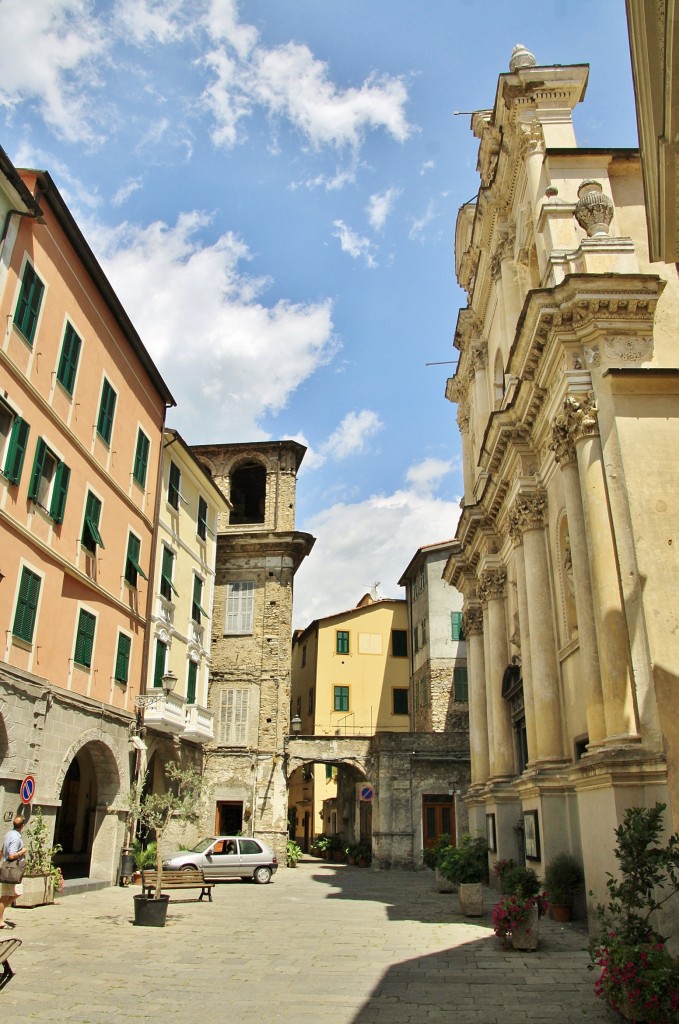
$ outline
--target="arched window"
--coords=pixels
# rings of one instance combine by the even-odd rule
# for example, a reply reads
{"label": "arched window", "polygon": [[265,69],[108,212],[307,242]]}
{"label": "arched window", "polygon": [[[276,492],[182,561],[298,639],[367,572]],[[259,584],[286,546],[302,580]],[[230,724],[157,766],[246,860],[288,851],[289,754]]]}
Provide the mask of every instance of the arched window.
{"label": "arched window", "polygon": [[253,524],[264,523],[265,517],[266,491],[266,470],[264,466],[254,461],[240,464],[230,475],[230,499],[233,507],[230,513],[229,524]]}

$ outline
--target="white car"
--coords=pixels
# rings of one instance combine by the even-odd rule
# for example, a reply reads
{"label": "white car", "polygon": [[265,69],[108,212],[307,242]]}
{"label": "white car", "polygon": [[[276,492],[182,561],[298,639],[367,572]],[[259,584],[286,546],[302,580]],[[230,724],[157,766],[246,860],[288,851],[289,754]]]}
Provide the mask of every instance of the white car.
{"label": "white car", "polygon": [[206,878],[220,878],[224,879],[236,877],[250,879],[259,884],[269,883],[278,866],[277,857],[273,850],[260,840],[242,836],[220,836],[203,839],[191,850],[180,851],[172,854],[163,861],[163,870],[196,869],[202,869]]}

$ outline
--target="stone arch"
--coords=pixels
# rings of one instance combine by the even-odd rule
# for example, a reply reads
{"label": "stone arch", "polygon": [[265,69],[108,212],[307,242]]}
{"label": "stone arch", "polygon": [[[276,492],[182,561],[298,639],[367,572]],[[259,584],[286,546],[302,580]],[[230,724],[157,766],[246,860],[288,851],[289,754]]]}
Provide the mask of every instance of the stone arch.
{"label": "stone arch", "polygon": [[81,750],[86,747],[91,747],[88,751],[97,772],[98,792],[98,802],[106,806],[113,804],[120,795],[121,784],[126,774],[119,754],[108,738],[98,730],[92,729],[83,733],[70,747],[63,760],[55,781],[55,797],[58,798],[71,764]]}
{"label": "stone arch", "polygon": [[266,509],[268,469],[265,462],[260,458],[253,455],[238,460],[229,470],[229,494],[232,506],[229,516],[229,525],[246,525],[261,524],[265,523]]}

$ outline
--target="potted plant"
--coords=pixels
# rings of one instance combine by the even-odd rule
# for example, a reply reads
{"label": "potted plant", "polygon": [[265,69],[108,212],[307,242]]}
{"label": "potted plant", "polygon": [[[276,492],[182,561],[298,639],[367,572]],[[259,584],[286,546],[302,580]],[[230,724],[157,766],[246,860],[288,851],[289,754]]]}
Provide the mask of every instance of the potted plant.
{"label": "potted plant", "polygon": [[313,850],[323,859],[328,859],[329,855],[330,841],[330,837],[323,835],[316,837],[313,843]]}
{"label": "potted plant", "polygon": [[596,905],[600,932],[590,945],[591,969],[599,968],[600,972],[594,986],[596,995],[604,1000],[625,1019],[652,1024],[668,1024],[679,1019],[679,966],[666,949],[665,940],[654,928],[652,916],[668,901],[679,894],[679,834],[673,834],[663,846],[661,842],[665,804],[657,802],[653,808],[627,808],[622,823],[615,831],[617,842],[614,853],[619,865],[619,876],[607,875],[608,903]]}
{"label": "potted plant", "polygon": [[371,849],[369,845],[365,843],[357,843],[355,849],[356,864],[360,867],[368,867],[371,861]]}
{"label": "potted plant", "polygon": [[475,837],[468,834],[461,836],[459,845],[451,848],[443,854],[439,866],[442,874],[457,886],[461,912],[466,916],[481,916],[483,912],[483,904],[482,883],[488,879],[487,844],[485,837],[480,835]]}
{"label": "potted plant", "polygon": [[40,805],[33,809],[25,839],[27,849],[26,868],[22,884],[23,892],[16,899],[16,906],[27,908],[54,903],[54,896],[64,889],[64,881],[60,869],[53,864],[53,857],[61,851],[61,846],[52,844]]}
{"label": "potted plant", "polygon": [[302,850],[294,840],[288,839],[286,846],[286,863],[287,867],[296,868],[298,862],[301,858],[303,854]]}
{"label": "potted plant", "polygon": [[139,881],[141,877],[141,871],[152,867],[156,864],[157,846],[156,841],[150,841],[145,846],[140,838],[135,838],[133,845],[133,854],[135,869],[133,880]]}
{"label": "potted plant", "polygon": [[133,787],[130,796],[131,815],[144,830],[155,832],[156,852],[156,881],[153,895],[134,894],[135,924],[143,926],[164,927],[166,918],[169,895],[161,893],[162,875],[162,841],[170,823],[176,821],[185,824],[197,822],[200,814],[199,804],[202,781],[201,775],[192,767],[181,769],[178,765],[171,763],[164,768],[169,784],[166,793],[146,793],[144,785],[145,779],[141,778]]}
{"label": "potted plant", "polygon": [[338,863],[343,863],[345,856],[345,846],[340,835],[334,834],[328,837],[328,849],[329,859]]}
{"label": "potted plant", "polygon": [[504,877],[507,872],[516,866],[515,861],[511,858],[506,859],[497,859],[493,865],[493,873],[499,880],[500,891],[503,893],[506,892],[504,881]]}
{"label": "potted plant", "polygon": [[547,902],[544,892],[526,896],[519,892],[503,895],[493,908],[492,916],[495,935],[503,940],[510,935],[513,948],[523,950],[537,950],[539,917],[547,911]]}
{"label": "potted plant", "polygon": [[423,864],[435,873],[435,885],[438,892],[445,893],[452,893],[455,889],[455,885],[440,871],[440,863],[446,853],[453,848],[451,844],[450,834],[442,833],[438,838],[433,846],[422,850]]}
{"label": "potted plant", "polygon": [[545,873],[545,880],[551,915],[555,921],[565,922],[571,920],[574,897],[583,884],[584,878],[582,869],[575,857],[565,852],[555,856],[547,865]]}

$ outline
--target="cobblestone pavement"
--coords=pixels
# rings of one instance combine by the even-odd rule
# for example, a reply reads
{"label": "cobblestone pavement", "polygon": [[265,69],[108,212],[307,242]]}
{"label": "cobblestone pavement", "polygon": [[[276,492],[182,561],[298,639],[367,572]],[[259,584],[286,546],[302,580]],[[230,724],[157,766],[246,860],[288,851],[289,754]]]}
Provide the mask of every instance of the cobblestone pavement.
{"label": "cobblestone pavement", "polygon": [[24,943],[11,960],[17,976],[0,993],[0,1020],[73,1022],[77,1024],[126,1024],[150,1019],[163,1024],[230,1024],[258,1020],[288,1024],[512,1024],[612,1023],[610,1013],[593,998],[593,975],[587,971],[587,937],[581,926],[540,922],[540,950],[531,954],[502,949],[491,931],[490,910],[494,894],[486,892],[486,911],[481,919],[463,919],[455,896],[434,892],[431,872],[381,872],[306,860],[295,870],[280,869],[271,885],[261,886],[232,881],[216,885],[213,904],[171,900],[165,929],[138,928],[133,925],[133,887],[108,889],[59,899],[53,907],[9,911],[16,928],[4,930],[1,937],[19,936]]}

